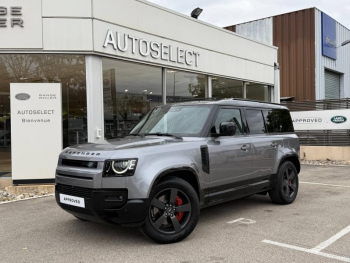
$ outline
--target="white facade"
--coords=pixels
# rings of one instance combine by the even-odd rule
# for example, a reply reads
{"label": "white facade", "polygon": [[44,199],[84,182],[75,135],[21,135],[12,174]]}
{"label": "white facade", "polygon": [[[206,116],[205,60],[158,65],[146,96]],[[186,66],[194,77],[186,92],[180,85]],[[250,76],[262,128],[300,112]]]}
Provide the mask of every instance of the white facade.
{"label": "white facade", "polygon": [[[22,18],[24,22],[24,27],[12,27],[8,24],[7,28],[1,28],[0,52],[8,51],[33,52],[69,52],[105,55],[140,61],[168,67],[180,68],[208,74],[212,74],[252,81],[265,84],[274,85],[274,62],[276,48],[258,43],[239,36],[226,30],[207,24],[141,0],[81,0],[77,1],[39,0],[6,0],[4,4],[8,9],[12,6],[22,6]],[[137,53],[115,51],[110,45],[107,49],[103,46],[108,29],[115,33],[126,34],[186,50],[192,50],[200,53],[200,61],[197,67],[177,64],[168,60],[155,60],[150,56],[144,57]],[[8,21],[12,17],[9,13],[6,17]]]}
{"label": "white facade", "polygon": [[[274,67],[277,57],[277,48],[267,44],[263,44],[223,29],[141,0],[4,0],[1,5],[7,7],[7,15],[0,15],[0,19],[6,19],[7,27],[0,27],[0,53],[20,54],[85,54],[86,70],[88,137],[90,142],[99,142],[104,140],[102,56],[162,67],[163,71],[167,68],[203,74],[207,76],[209,82],[213,76],[222,77],[264,85],[272,87],[270,96],[274,101],[279,102],[279,91],[273,86],[278,87],[279,73]],[[21,14],[14,16],[10,11],[12,6],[22,7]],[[22,20],[22,26],[17,25],[11,26],[11,21],[14,17]],[[211,96],[211,83],[207,82],[209,88],[207,94]]]}

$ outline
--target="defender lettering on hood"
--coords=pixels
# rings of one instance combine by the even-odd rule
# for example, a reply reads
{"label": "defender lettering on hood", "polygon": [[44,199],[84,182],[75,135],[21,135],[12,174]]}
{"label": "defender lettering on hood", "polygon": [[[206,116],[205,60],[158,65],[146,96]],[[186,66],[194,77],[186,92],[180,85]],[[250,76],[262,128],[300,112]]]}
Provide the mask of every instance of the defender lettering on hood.
{"label": "defender lettering on hood", "polygon": [[92,153],[88,152],[82,152],[70,151],[66,151],[68,152],[64,152],[63,154],[76,155],[93,156],[100,156],[100,153],[90,152]]}

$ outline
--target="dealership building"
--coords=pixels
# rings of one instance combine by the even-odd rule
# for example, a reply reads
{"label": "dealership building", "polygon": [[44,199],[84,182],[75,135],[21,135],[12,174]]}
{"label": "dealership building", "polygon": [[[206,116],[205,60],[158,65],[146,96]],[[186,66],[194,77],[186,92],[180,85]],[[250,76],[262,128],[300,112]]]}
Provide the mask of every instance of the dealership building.
{"label": "dealership building", "polygon": [[[14,163],[10,160],[21,156],[42,155],[52,163],[52,173],[36,176],[39,181],[48,182],[54,178],[54,171],[59,153],[41,148],[53,141],[62,141],[62,148],[87,142],[104,142],[104,140],[125,136],[140,119],[154,106],[196,98],[245,98],[263,101],[279,102],[279,69],[277,65],[277,55],[278,49],[269,43],[263,43],[141,0],[2,0],[0,10],[0,176],[13,176],[12,172],[21,162]],[[48,128],[49,112],[57,114],[62,119],[61,134],[52,131]],[[62,102],[54,109],[33,110],[24,108],[30,105],[40,108],[41,102],[53,99]],[[23,116],[21,123],[14,122],[15,115],[29,113],[43,114],[38,122],[30,116]],[[35,137],[29,137],[26,143],[20,144],[20,134],[25,135],[31,133]],[[60,89],[60,94],[52,94],[49,84],[56,84]],[[25,174],[17,174],[17,180],[25,180]],[[20,95],[10,91],[21,88]],[[40,94],[33,91],[40,86]],[[28,149],[29,141],[34,146]]]}
{"label": "dealership building", "polygon": [[329,99],[340,99],[350,97],[350,44],[342,46],[340,45],[350,39],[350,30],[323,12],[316,8],[311,8],[265,18],[226,27],[229,30],[241,35],[261,42],[270,45],[278,47],[278,62],[281,69],[280,81],[281,85],[281,97],[288,98],[294,98],[295,101],[311,101]]}

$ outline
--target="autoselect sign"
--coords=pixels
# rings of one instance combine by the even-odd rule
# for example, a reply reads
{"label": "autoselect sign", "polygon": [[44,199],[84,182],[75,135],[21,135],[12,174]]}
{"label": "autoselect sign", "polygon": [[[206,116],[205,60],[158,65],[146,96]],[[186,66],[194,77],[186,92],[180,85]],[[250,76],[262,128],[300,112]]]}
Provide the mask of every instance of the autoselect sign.
{"label": "autoselect sign", "polygon": [[346,122],[347,120],[347,118],[343,116],[335,116],[331,118],[331,121],[336,124],[341,124]]}
{"label": "autoselect sign", "polygon": [[188,50],[179,47],[175,47],[158,42],[136,37],[132,35],[118,32],[113,32],[112,30],[108,30],[105,39],[103,46],[105,48],[112,46],[114,50],[117,50],[122,53],[130,51],[133,53],[131,54],[139,53],[143,57],[151,57],[154,59],[158,59],[173,62],[179,64],[185,64],[189,66],[193,66],[198,67],[199,63],[199,59],[200,53],[192,50]]}

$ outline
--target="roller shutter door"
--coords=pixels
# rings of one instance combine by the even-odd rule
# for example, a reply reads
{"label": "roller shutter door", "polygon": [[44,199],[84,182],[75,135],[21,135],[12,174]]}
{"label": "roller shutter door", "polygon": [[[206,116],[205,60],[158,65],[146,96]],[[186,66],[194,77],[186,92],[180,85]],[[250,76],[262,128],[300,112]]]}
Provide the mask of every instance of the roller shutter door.
{"label": "roller shutter door", "polygon": [[334,72],[326,70],[325,73],[325,99],[339,99],[340,97],[340,74],[338,74]]}

